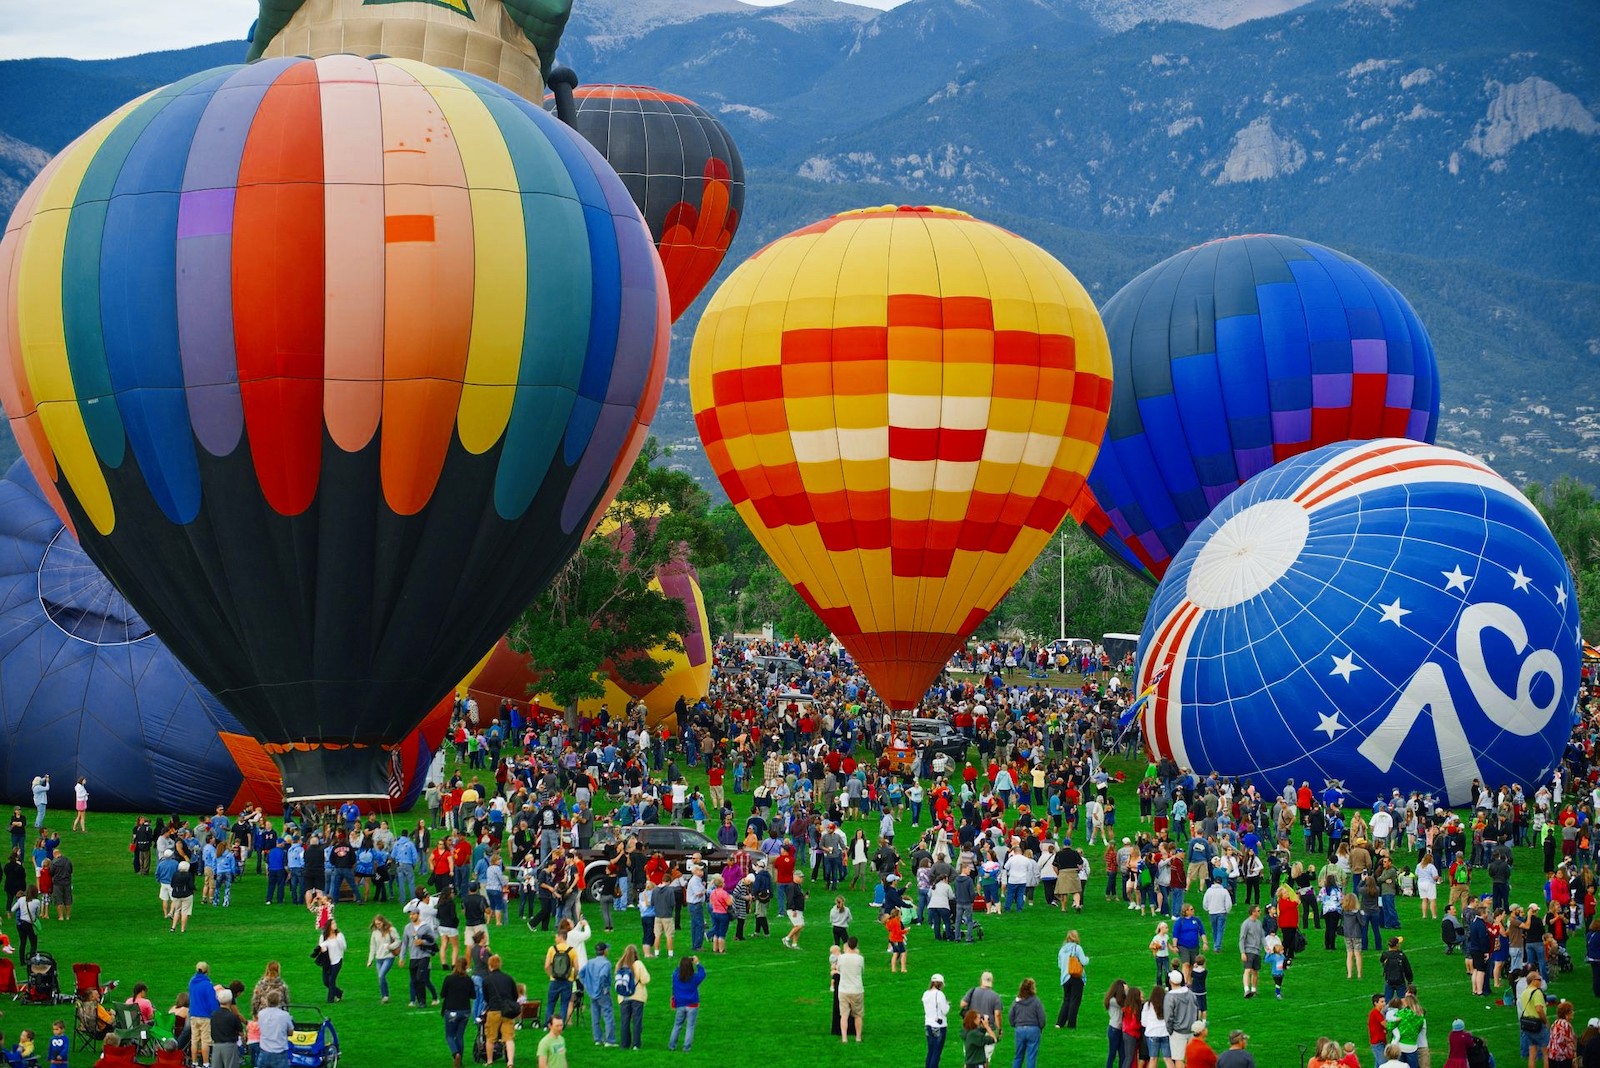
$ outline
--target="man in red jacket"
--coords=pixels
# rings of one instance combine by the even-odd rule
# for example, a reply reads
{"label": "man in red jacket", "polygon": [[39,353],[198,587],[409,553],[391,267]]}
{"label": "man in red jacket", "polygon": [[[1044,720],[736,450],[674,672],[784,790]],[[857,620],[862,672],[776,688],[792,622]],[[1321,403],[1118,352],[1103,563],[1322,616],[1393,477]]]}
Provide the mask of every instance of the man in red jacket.
{"label": "man in red jacket", "polygon": [[779,853],[772,858],[772,868],[776,885],[776,897],[780,914],[787,914],[789,889],[795,882],[796,855],[793,843],[786,840]]}

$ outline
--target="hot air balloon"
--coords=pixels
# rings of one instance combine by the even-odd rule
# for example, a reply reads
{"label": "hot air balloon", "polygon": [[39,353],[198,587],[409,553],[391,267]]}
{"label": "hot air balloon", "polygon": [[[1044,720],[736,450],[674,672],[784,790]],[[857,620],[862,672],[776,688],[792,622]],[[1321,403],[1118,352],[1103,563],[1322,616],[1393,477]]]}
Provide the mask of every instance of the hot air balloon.
{"label": "hot air balloon", "polygon": [[[278,812],[282,795],[278,770],[260,743],[185,669],[84,553],[45,498],[25,463],[18,461],[0,482],[0,763],[0,789],[8,802],[30,803],[32,777],[45,772],[66,797],[78,776],[88,777],[96,810],[208,813],[220,803],[233,813],[249,802]],[[442,721],[433,716],[392,754],[391,805],[404,810],[415,802],[448,723],[448,708]]]}
{"label": "hot air balloon", "polygon": [[574,126],[607,160],[618,173],[651,229],[667,277],[673,320],[677,320],[707,284],[722,261],[743,217],[744,171],[741,155],[725,127],[701,106],[683,97],[644,86],[599,85],[576,88]]}
{"label": "hot air balloon", "polygon": [[459,70],[493,81],[532,101],[543,97],[543,74],[552,70],[555,51],[569,15],[572,0],[274,0],[261,0],[259,17],[252,31],[248,60],[346,54],[418,60],[437,67]]}
{"label": "hot air balloon", "polygon": [[1453,450],[1402,439],[1333,444],[1285,461],[1250,479],[1197,528],[1158,587],[1143,630],[1136,686],[1156,688],[1141,718],[1150,750],[1196,772],[1238,776],[1273,797],[1289,782],[1340,787],[1362,803],[1419,790],[1458,806],[1473,801],[1472,787],[1545,782],[1563,754],[1573,726],[1580,667],[1579,614],[1572,576],[1547,525],[1523,494],[1479,461]]}
{"label": "hot air balloon", "polygon": [[691,403],[708,458],[736,508],[772,560],[850,652],[891,710],[915,707],[948,658],[1020,577],[1062,521],[1096,452],[1110,399],[1110,360],[1100,319],[1080,284],[1062,265],[1032,243],[959,211],[886,207],[839,214],[779,239],[743,263],[715,293],[694,336],[690,371]]}
{"label": "hot air balloon", "polygon": [[1248,478],[1293,455],[1333,442],[1395,435],[1432,442],[1437,428],[1439,399],[1437,370],[1429,337],[1407,300],[1377,273],[1351,257],[1308,241],[1266,234],[1217,240],[1180,253],[1145,271],[1111,298],[1102,311],[1113,354],[1116,382],[1104,444],[1072,514],[1111,556],[1154,585],[1188,536],[1216,505]]}
{"label": "hot air balloon", "polygon": [[648,230],[612,170],[582,138],[515,93],[479,78],[410,61],[339,57],[273,60],[201,73],[127,105],[61,152],[26,191],[0,244],[0,290],[9,312],[0,340],[0,397],[32,470],[58,494],[87,552],[184,663],[272,751],[294,796],[386,796],[390,751],[503,631],[568,557],[639,451],[662,387],[668,333],[666,288]]}

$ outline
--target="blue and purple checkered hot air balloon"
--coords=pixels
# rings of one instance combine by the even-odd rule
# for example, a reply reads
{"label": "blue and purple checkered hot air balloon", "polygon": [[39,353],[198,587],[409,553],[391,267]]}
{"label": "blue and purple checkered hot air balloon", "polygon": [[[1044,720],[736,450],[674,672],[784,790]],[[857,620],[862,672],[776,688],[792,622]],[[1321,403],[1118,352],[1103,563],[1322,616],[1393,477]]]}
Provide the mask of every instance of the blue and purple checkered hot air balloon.
{"label": "blue and purple checkered hot air balloon", "polygon": [[1249,235],[1218,240],[1182,252],[1145,271],[1112,297],[1101,310],[1113,352],[1114,387],[1110,418],[1100,454],[1072,511],[1082,527],[1114,558],[1154,584],[1199,523],[1241,483],[1284,459],[1333,442],[1390,436],[1432,442],[1438,424],[1439,387],[1433,349],[1422,323],[1403,294],[1361,262],[1313,242],[1274,235]]}

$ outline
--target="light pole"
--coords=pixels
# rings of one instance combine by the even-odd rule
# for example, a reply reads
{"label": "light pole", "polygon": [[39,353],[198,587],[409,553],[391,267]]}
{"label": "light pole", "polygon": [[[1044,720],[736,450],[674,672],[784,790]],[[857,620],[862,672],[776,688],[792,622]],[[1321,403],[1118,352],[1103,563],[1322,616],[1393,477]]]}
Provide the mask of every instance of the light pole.
{"label": "light pole", "polygon": [[1066,637],[1065,614],[1065,535],[1063,530],[1060,534],[1060,541],[1059,608],[1059,624],[1058,637]]}

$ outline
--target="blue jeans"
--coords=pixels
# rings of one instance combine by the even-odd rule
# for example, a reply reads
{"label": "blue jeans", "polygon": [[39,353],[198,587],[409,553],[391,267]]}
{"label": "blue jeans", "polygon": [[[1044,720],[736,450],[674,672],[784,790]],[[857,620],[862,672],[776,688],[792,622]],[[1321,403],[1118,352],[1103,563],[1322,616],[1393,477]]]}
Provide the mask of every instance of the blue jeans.
{"label": "blue jeans", "polygon": [[333,867],[329,869],[329,896],[334,903],[339,903],[343,885],[347,883],[355,901],[359,902],[361,898],[359,888],[355,879],[353,869]]}
{"label": "blue jeans", "polygon": [[697,952],[701,949],[706,937],[707,927],[706,906],[704,902],[697,902],[688,906],[691,920],[691,950]]}
{"label": "blue jeans", "polygon": [[938,1068],[947,1036],[947,1028],[925,1025],[925,1029],[927,1045],[927,1053],[925,1061],[925,1068]]}
{"label": "blue jeans", "polygon": [[379,988],[380,996],[386,999],[390,996],[388,981],[388,975],[394,964],[394,957],[376,959],[375,963]]}
{"label": "blue jeans", "polygon": [[1363,918],[1365,922],[1363,930],[1363,948],[1381,949],[1383,945],[1382,932],[1382,920],[1381,913],[1363,913]]}
{"label": "blue jeans", "polygon": [[284,900],[284,895],[287,882],[287,872],[281,869],[274,871],[269,869],[267,873],[268,883],[266,893],[266,903],[273,903],[282,904]]}
{"label": "blue jeans", "polygon": [[640,1048],[642,1041],[642,1025],[645,1003],[630,999],[624,999],[619,1002],[620,1018],[620,1044],[622,1048]]}
{"label": "blue jeans", "polygon": [[[1399,929],[1401,925],[1394,895],[1385,894],[1380,897],[1382,920],[1383,927],[1389,929]],[[1505,907],[1510,908],[1508,903]]]}
{"label": "blue jeans", "polygon": [[1169,888],[1168,895],[1168,904],[1170,915],[1175,918],[1181,915],[1184,902],[1185,889],[1179,889]]}
{"label": "blue jeans", "polygon": [[1007,883],[1005,890],[1005,896],[1003,912],[1018,911],[1023,910],[1026,885],[1022,883]]}
{"label": "blue jeans", "polygon": [[616,1022],[614,1010],[614,1003],[609,991],[603,991],[601,995],[590,999],[590,1016],[593,1041],[613,1045],[617,1044]]}
{"label": "blue jeans", "polygon": [[678,1041],[680,1029],[683,1033],[683,1049],[686,1053],[691,1050],[693,1042],[698,1009],[698,1005],[692,1006],[679,1006],[674,1011],[675,1015],[674,1024],[669,1039],[668,1051],[673,1051]]}
{"label": "blue jeans", "polygon": [[1227,913],[1215,913],[1211,915],[1212,944],[1214,948],[1222,945],[1226,927]]}
{"label": "blue jeans", "polygon": [[444,1021],[445,1036],[449,1052],[455,1055],[465,1054],[464,1043],[469,1018],[469,1013],[457,1010],[446,1013]]}
{"label": "blue jeans", "polygon": [[1033,1026],[1026,1026],[1013,1028],[1014,1048],[1012,1068],[1036,1068],[1038,1054],[1041,1038],[1041,1028]]}
{"label": "blue jeans", "polygon": [[397,901],[403,904],[415,897],[415,870],[414,865],[400,863],[397,867],[396,883],[397,891]]}
{"label": "blue jeans", "polygon": [[253,1056],[252,1063],[255,1068],[289,1068],[286,1051],[259,1051]]}
{"label": "blue jeans", "polygon": [[544,1023],[548,1026],[550,1020],[557,1014],[565,1017],[573,995],[573,983],[569,980],[552,980],[548,985],[546,1001]]}
{"label": "blue jeans", "polygon": [[47,807],[47,803],[38,803],[36,806],[36,815],[35,830],[42,829],[46,819]]}
{"label": "blue jeans", "polygon": [[1530,941],[1525,944],[1524,951],[1524,958],[1527,963],[1534,964],[1538,967],[1541,977],[1548,983],[1548,963],[1543,943]]}
{"label": "blue jeans", "polygon": [[475,994],[472,1014],[474,1019],[481,1018],[486,1011],[486,1004],[483,994],[483,977],[475,973],[471,976],[474,986]]}

